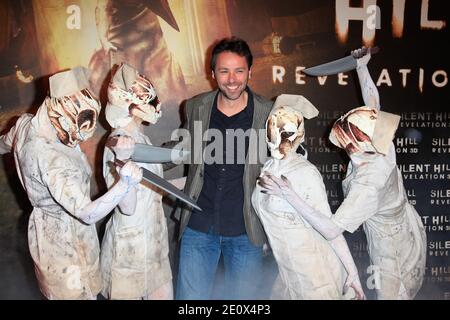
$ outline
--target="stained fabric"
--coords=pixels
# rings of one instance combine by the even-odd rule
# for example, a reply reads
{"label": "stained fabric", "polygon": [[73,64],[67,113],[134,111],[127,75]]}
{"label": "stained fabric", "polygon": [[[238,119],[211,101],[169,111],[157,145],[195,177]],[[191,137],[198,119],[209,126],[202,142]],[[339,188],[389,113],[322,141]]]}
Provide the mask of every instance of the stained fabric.
{"label": "stained fabric", "polygon": [[[170,283],[171,284],[172,274],[168,255],[169,251],[167,224],[162,205],[161,191],[155,192],[152,185],[144,185],[142,183],[137,186],[137,202],[134,214],[129,216],[121,213],[117,206],[107,224],[104,238],[102,243],[101,268],[103,279],[103,287],[102,294],[106,297],[112,299],[136,299],[148,297],[158,289]],[[110,149],[105,148],[103,158],[103,175],[109,188],[120,179],[114,168],[107,163],[114,160],[114,154]],[[150,139],[138,130],[131,132],[124,129],[115,129],[110,136],[123,135],[131,136],[136,142],[151,145]],[[138,165],[160,176],[164,175],[161,164],[150,164],[138,163]]]}
{"label": "stained fabric", "polygon": [[368,247],[371,263],[379,270],[380,282],[377,292],[378,299],[397,299],[402,298],[401,291],[405,291],[410,299],[414,298],[421,286],[425,270],[426,254],[426,236],[422,221],[413,206],[409,204],[400,172],[396,165],[394,147],[392,143],[388,156],[376,154],[366,158],[366,162],[358,166],[354,166],[350,163],[343,185],[345,199],[333,217],[333,221],[339,226],[352,233],[362,224],[367,237]]}
{"label": "stained fabric", "polygon": [[30,252],[35,265],[36,274],[41,292],[49,299],[95,299],[101,288],[99,261],[99,244],[95,225],[86,225],[77,218],[77,213],[90,202],[90,180],[92,173],[86,157],[79,147],[72,148],[64,145],[59,140],[47,114],[47,106],[43,104],[34,117],[28,114],[21,116],[14,127],[3,141],[13,147],[18,174],[33,207],[28,226],[28,239]]}
{"label": "stained fabric", "polygon": [[[279,274],[278,285],[274,287],[273,297],[285,299],[344,299],[343,295],[344,285],[347,274],[342,264],[327,240],[319,233],[305,220],[298,215],[295,210],[287,201],[282,198],[261,193],[261,188],[258,184],[252,195],[252,203],[264,227],[279,268]],[[299,155],[294,155],[283,160],[269,159],[262,170],[279,177],[283,175],[293,182],[293,187],[296,193],[312,207],[328,218],[332,215],[328,204],[326,192],[320,173],[311,163]]]}

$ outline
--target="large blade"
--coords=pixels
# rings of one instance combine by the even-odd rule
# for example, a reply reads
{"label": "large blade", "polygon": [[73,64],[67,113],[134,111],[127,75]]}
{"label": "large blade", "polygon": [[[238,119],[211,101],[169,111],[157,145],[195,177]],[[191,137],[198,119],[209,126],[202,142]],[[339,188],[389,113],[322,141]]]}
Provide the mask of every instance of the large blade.
{"label": "large blade", "polygon": [[[350,55],[349,56],[323,64],[313,67],[305,69],[303,72],[308,75],[313,76],[323,76],[332,75],[353,70],[357,68],[357,59]],[[379,49],[378,47],[372,47],[370,48],[364,48],[362,52],[364,56],[369,51],[371,55],[378,53]]]}
{"label": "large blade", "polygon": [[131,159],[136,162],[149,163],[158,163],[173,162],[175,163],[180,162],[187,157],[191,153],[188,151],[182,151],[182,150],[157,147],[151,145],[136,143],[135,146],[134,152]]}
{"label": "large blade", "polygon": [[[195,201],[171,184],[164,179],[144,168],[140,168],[143,170],[143,179],[153,185],[165,191],[174,196],[178,199],[198,210],[201,211],[203,210],[197,205]],[[121,161],[116,159],[114,164],[120,167],[122,167],[125,163]]]}
{"label": "large blade", "polygon": [[[164,163],[168,162],[181,163],[190,153],[189,151],[185,151],[176,149],[164,148],[140,143],[136,143],[135,148],[133,154],[131,158],[134,162],[149,163]],[[106,146],[110,147],[114,147],[117,143],[117,136],[108,139]]]}
{"label": "large blade", "polygon": [[337,74],[342,72],[346,72],[355,69],[357,66],[357,60],[351,55],[346,57],[313,67],[303,70],[304,73],[311,76],[324,76]]}

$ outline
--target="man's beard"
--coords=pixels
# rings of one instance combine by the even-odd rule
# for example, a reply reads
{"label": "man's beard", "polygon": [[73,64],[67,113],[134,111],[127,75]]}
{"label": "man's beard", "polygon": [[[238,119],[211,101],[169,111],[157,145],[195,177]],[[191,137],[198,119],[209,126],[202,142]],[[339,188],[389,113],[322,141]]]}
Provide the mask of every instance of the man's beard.
{"label": "man's beard", "polygon": [[244,86],[242,90],[241,89],[238,93],[234,93],[233,95],[228,94],[226,90],[219,87],[219,90],[223,96],[229,100],[238,100],[242,95],[245,91],[246,86]]}

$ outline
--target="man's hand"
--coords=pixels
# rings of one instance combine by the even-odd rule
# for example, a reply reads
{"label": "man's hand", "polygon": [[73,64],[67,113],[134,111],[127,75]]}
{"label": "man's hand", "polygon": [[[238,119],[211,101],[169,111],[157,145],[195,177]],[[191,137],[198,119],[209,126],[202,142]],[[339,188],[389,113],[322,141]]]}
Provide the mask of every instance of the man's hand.
{"label": "man's hand", "polygon": [[117,140],[115,145],[111,147],[115,154],[117,159],[120,160],[126,160],[130,158],[134,151],[135,146],[135,142],[133,138],[128,136],[118,136],[113,139]]}

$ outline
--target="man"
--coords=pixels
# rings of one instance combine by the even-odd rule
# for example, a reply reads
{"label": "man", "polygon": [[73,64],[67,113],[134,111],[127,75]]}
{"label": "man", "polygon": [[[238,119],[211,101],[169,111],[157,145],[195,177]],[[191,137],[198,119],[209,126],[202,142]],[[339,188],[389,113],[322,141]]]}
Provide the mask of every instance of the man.
{"label": "man", "polygon": [[[177,291],[176,299],[210,299],[219,260],[223,253],[225,272],[225,298],[234,299],[254,299],[262,266],[262,245],[267,241],[262,226],[251,205],[251,196],[264,159],[260,161],[249,161],[257,155],[260,136],[250,135],[240,147],[235,144],[228,146],[224,138],[231,133],[230,129],[246,131],[250,129],[263,130],[272,105],[270,101],[252,92],[247,84],[251,76],[252,55],[246,42],[238,38],[222,39],[213,49],[211,63],[212,76],[218,86],[218,90],[205,93],[186,101],[186,127],[194,137],[194,123],[201,124],[202,138],[208,129],[221,133],[225,146],[213,155],[216,159],[212,163],[202,156],[202,152],[210,143],[202,142],[202,148],[192,149],[192,158],[201,160],[190,164],[185,189],[187,194],[197,200],[202,212],[185,208],[181,208],[180,231],[181,242]],[[245,159],[239,163],[239,155],[244,155]],[[223,156],[217,155],[223,151]]]}
{"label": "man", "polygon": [[[86,157],[79,147],[79,143],[90,138],[94,133],[100,108],[98,101],[94,98],[89,88],[86,69],[79,67],[71,70],[58,73],[50,77],[50,96],[46,98],[35,115],[25,114],[20,117],[13,128],[6,134],[0,137],[0,153],[14,152],[16,167],[19,177],[33,207],[28,226],[28,243],[40,289],[44,296],[49,299],[95,299],[101,288],[101,280],[99,264],[99,246],[95,223],[107,215],[120,202],[127,214],[132,214],[136,205],[136,186],[142,178],[142,173],[139,167],[130,161],[121,169],[117,169],[120,177],[117,183],[103,195],[92,202],[90,196],[90,180],[92,172]],[[120,139],[114,152],[130,148],[130,143]]]}

